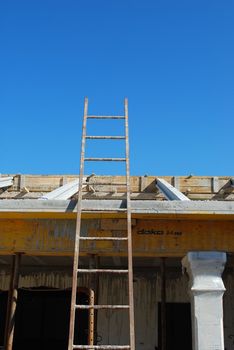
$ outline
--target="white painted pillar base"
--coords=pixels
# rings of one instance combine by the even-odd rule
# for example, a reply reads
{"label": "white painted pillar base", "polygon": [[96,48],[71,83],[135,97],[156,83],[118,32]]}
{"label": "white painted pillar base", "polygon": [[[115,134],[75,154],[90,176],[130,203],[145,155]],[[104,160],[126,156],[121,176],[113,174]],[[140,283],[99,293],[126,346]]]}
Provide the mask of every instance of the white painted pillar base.
{"label": "white painted pillar base", "polygon": [[182,259],[182,265],[187,271],[190,278],[190,286],[192,318],[193,342],[193,350],[224,350],[223,319],[223,304],[222,299],[225,288],[221,277],[226,261],[226,253],[216,252],[189,252],[186,257]]}

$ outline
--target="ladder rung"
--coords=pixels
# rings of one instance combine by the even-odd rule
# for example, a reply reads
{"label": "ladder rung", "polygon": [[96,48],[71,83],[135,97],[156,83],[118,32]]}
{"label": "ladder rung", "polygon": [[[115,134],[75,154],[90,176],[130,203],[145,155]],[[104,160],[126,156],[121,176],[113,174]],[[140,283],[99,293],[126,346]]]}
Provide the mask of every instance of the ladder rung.
{"label": "ladder rung", "polygon": [[[121,191],[125,200],[124,204],[119,205],[116,201],[115,208],[111,207],[107,203],[104,208],[94,209],[85,208],[85,197],[82,190],[78,191],[77,219],[76,228],[76,240],[78,240],[77,250],[75,248],[73,263],[73,279],[72,288],[71,309],[69,337],[69,349],[99,350],[133,350],[134,346],[134,311],[133,288],[132,249],[131,238],[131,210],[130,177],[128,164],[129,158],[128,123],[128,102],[125,98],[123,115],[88,115],[88,98],[85,99],[82,138],[80,173],[80,179],[82,179],[85,162],[123,162],[126,167],[126,178],[118,179],[114,182],[121,180],[126,183],[116,183],[115,186],[127,186],[125,187],[117,187],[117,192]],[[127,345],[103,344],[97,345],[75,344],[74,336],[77,310],[85,310],[92,313],[102,309],[117,311],[125,309],[129,311],[129,340]],[[128,288],[126,285],[126,292],[128,295],[127,305],[83,305],[83,302],[76,301],[77,279],[79,273],[86,274],[91,277],[93,273],[100,274],[123,274],[122,277],[128,279]],[[92,268],[82,264],[79,267],[80,257],[80,241],[95,242],[108,241],[113,242],[118,241],[122,242],[126,240],[127,244],[128,265],[120,267],[116,266],[112,267]],[[80,237],[80,227],[82,223],[82,213],[87,211],[112,213],[122,213],[122,217],[126,217],[126,233],[122,235],[114,235],[110,237]],[[96,140],[94,139],[125,140],[125,152],[117,154],[113,153],[99,153],[100,155],[93,153],[86,153],[85,148],[86,144],[85,140]],[[87,123],[89,123],[88,119],[95,119],[99,120],[104,119],[122,119],[121,125],[124,124],[125,132],[114,132],[107,136],[105,135],[101,136],[102,132],[98,133],[100,135],[87,135]],[[92,179],[88,177],[84,185],[89,186],[91,190],[95,189],[99,192],[105,188],[94,187],[105,185],[105,183],[97,183],[102,181],[94,177]],[[103,180],[111,186],[114,185],[108,177]],[[87,245],[86,254],[90,251]],[[80,181],[80,190],[82,184]],[[103,130],[103,134],[109,134],[104,132]],[[100,233],[101,236],[105,233]]]}
{"label": "ladder rung", "polygon": [[[99,208],[93,209],[95,208],[89,208],[88,211],[90,212],[94,211],[92,212],[100,212],[98,211],[105,212],[127,212],[127,208]],[[84,210],[85,212],[85,209]]]}
{"label": "ladder rung", "polygon": [[86,117],[89,119],[125,119],[125,116],[100,116],[90,115]]}
{"label": "ladder rung", "polygon": [[125,138],[125,136],[86,136],[85,135],[86,139],[93,140],[124,140]]}
{"label": "ladder rung", "polygon": [[75,305],[76,309],[88,309],[86,310],[94,309],[98,310],[99,309],[129,309],[129,305]]}
{"label": "ladder rung", "polygon": [[80,237],[80,240],[90,240],[94,241],[92,240],[101,241],[109,240],[112,241],[127,241],[128,239],[128,237]]}
{"label": "ladder rung", "polygon": [[85,161],[126,161],[126,158],[84,158]]}
{"label": "ladder rung", "polygon": [[106,273],[127,274],[128,272],[127,268],[126,270],[110,269],[77,269],[78,273]]}
{"label": "ladder rung", "polygon": [[119,350],[130,349],[130,345],[73,345],[73,349],[97,349],[110,350],[115,349]]}

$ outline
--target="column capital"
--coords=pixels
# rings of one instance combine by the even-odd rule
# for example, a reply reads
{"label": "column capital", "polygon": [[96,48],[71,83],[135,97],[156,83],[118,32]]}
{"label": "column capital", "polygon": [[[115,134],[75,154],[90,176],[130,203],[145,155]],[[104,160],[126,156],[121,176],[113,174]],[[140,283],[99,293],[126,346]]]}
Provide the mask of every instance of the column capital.
{"label": "column capital", "polygon": [[222,252],[189,252],[182,260],[182,266],[186,269],[190,279],[191,293],[193,294],[197,292],[210,292],[214,291],[224,293],[225,289],[221,276],[223,272],[225,266],[226,260],[226,253]]}

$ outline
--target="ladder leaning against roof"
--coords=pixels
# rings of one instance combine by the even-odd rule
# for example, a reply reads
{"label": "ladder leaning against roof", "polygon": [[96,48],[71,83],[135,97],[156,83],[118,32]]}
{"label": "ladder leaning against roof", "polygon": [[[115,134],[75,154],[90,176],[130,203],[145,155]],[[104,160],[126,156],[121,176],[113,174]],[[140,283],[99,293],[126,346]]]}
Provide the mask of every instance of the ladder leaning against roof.
{"label": "ladder leaning against roof", "polygon": [[[80,163],[80,169],[78,194],[77,215],[75,241],[73,268],[72,293],[71,304],[70,320],[69,339],[68,350],[77,349],[128,349],[135,350],[134,310],[133,289],[133,270],[132,253],[131,210],[130,187],[129,153],[128,122],[128,100],[125,98],[124,105],[124,116],[94,116],[88,115],[88,99],[85,97],[83,124]],[[82,189],[84,174],[84,163],[87,161],[109,161],[126,162],[126,168],[126,192],[127,202],[126,209],[119,209],[122,211],[126,212],[126,219],[127,237],[81,237],[82,205]],[[91,310],[110,309],[114,310],[127,309],[129,313],[129,345],[115,345],[111,344],[105,345],[94,345],[92,338],[88,345],[74,344],[74,337],[76,309],[86,309]],[[128,278],[128,305],[77,305],[76,301],[77,281],[78,273],[94,273],[125,274]],[[79,268],[80,246],[80,242],[89,240],[127,241],[128,269],[117,270],[107,269],[83,269]],[[87,138],[91,140],[98,139],[125,140],[125,158],[85,158],[85,147]],[[86,135],[87,119],[122,119],[125,123],[125,136],[96,136]]]}

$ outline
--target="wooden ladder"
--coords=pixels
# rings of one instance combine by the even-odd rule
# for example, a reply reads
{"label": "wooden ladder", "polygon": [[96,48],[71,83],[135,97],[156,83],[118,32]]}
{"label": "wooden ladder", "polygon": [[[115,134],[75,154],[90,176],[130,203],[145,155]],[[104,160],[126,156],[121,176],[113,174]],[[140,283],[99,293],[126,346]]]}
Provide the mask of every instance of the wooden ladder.
{"label": "wooden ladder", "polygon": [[[79,181],[78,196],[75,242],[73,268],[72,292],[71,303],[70,320],[69,339],[68,350],[79,349],[128,349],[135,350],[134,310],[133,287],[133,269],[132,254],[131,209],[130,186],[129,153],[128,120],[128,100],[124,99],[124,116],[100,116],[88,115],[88,99],[85,97],[81,148]],[[123,184],[126,186],[126,208],[118,209],[126,213],[127,229],[127,237],[81,237],[81,230],[82,208],[82,191],[84,172],[84,163],[88,161],[105,161],[126,162],[126,183]],[[129,315],[129,339],[130,341],[128,345],[94,345],[92,340],[89,339],[89,345],[81,345],[74,344],[74,337],[76,310],[78,309],[94,310],[107,309],[117,310],[122,309],[128,309]],[[77,283],[78,273],[83,274],[94,274],[98,273],[109,274],[125,274],[128,278],[128,305],[77,305],[76,301]],[[94,268],[83,269],[79,268],[80,245],[80,241],[127,241],[128,269],[92,269]],[[98,139],[125,140],[125,158],[85,158],[85,147],[87,139]],[[122,119],[125,123],[125,136],[92,136],[86,135],[87,121],[89,119]]]}

